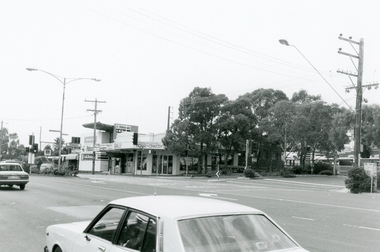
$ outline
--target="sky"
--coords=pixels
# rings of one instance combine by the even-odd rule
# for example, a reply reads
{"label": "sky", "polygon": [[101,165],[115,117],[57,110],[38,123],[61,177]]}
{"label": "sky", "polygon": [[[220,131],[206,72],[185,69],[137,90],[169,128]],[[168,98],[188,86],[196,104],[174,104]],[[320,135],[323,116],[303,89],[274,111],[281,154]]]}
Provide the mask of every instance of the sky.
{"label": "sky", "polygon": [[[300,0],[146,0],[55,0],[22,0],[8,1],[2,0],[0,11],[1,20],[0,73],[1,88],[0,111],[0,120],[9,133],[17,133],[21,144],[28,145],[28,136],[34,134],[38,141],[51,142],[60,135],[50,130],[60,130],[63,88],[62,79],[88,78],[66,83],[64,106],[63,130],[65,142],[71,142],[71,137],[94,132],[81,126],[94,121],[95,104],[84,100],[99,100],[97,122],[109,124],[119,123],[139,126],[139,133],[164,133],[168,122],[177,118],[180,101],[189,95],[195,87],[208,88],[215,94],[224,94],[231,100],[260,88],[270,88],[283,91],[290,98],[296,91],[305,90],[311,95],[320,95],[327,104],[337,103],[343,107],[355,108],[356,90],[346,93],[346,87],[356,86],[356,79],[336,72],[340,70],[356,73],[357,60],[337,53],[339,48],[348,53],[355,54],[359,47],[339,39],[340,34],[355,41],[364,40],[364,60],[363,85],[380,82],[380,0],[320,0],[316,1]],[[364,98],[371,104],[379,104],[380,89],[364,90]],[[278,39],[286,39],[292,46],[281,45]],[[27,71],[26,68],[35,68],[43,71]],[[96,83],[91,78],[102,79]]]}

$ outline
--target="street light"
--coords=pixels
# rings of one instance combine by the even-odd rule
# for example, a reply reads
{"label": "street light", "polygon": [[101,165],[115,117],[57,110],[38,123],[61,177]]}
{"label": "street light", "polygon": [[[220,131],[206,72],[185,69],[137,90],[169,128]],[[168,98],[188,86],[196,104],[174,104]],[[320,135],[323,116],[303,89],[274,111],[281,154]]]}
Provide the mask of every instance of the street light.
{"label": "street light", "polygon": [[295,45],[289,44],[289,42],[288,41],[284,39],[280,39],[279,41],[282,45],[291,46],[295,48],[302,56],[313,68],[321,77],[330,87],[341,99],[348,107],[352,110],[351,106],[344,100],[341,96],[333,87],[323,76],[314,66],[304,55]]}
{"label": "street light", "polygon": [[26,68],[26,70],[31,71],[39,71],[43,72],[52,76],[56,79],[63,84],[62,106],[61,114],[60,129],[59,134],[60,132],[59,144],[59,148],[58,150],[59,154],[58,165],[58,171],[62,171],[60,170],[61,166],[61,152],[62,144],[63,120],[64,108],[65,94],[65,90],[66,84],[79,80],[90,80],[98,82],[102,80],[94,78],[68,78],[59,76],[43,70],[34,68]]}

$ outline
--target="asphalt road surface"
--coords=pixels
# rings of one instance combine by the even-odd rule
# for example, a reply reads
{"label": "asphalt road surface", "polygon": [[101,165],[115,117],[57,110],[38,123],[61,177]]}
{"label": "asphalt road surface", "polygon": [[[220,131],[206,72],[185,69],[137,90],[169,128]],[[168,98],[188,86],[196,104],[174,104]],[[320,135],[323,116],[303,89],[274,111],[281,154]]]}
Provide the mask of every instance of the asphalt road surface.
{"label": "asphalt road surface", "polygon": [[104,175],[81,175],[77,177],[64,177],[32,175],[24,191],[15,188],[0,187],[0,251],[9,252],[27,251],[32,252],[42,251],[45,244],[45,230],[48,225],[92,219],[109,201],[119,198],[142,195],[165,194],[188,195],[200,195],[206,197],[212,197],[247,205],[260,209],[267,213],[305,248],[311,251],[332,251],[336,252],[363,251],[378,251],[380,247],[380,193],[352,194],[348,193],[344,186],[344,177],[331,177],[323,176],[290,178],[246,179],[231,177],[211,178],[161,177],[135,177]]}

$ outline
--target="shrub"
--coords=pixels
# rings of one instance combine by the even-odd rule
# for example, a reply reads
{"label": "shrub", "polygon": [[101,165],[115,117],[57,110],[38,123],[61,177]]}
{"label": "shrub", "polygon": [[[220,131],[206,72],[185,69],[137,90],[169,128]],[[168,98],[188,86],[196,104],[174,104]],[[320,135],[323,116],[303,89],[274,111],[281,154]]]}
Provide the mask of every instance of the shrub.
{"label": "shrub", "polygon": [[355,193],[370,192],[371,188],[371,178],[365,173],[364,169],[358,168],[353,168],[348,171],[348,177],[345,181],[346,188],[348,188],[349,189],[351,193]]}
{"label": "shrub", "polygon": [[328,170],[332,172],[333,172],[333,166],[331,164],[323,163],[315,163],[314,166],[313,170],[313,174],[319,174],[323,171]]}
{"label": "shrub", "polygon": [[303,172],[303,170],[301,166],[295,166],[290,170],[292,170],[294,174],[302,174]]}
{"label": "shrub", "polygon": [[333,172],[329,170],[324,170],[319,173],[321,175],[333,175]]}
{"label": "shrub", "polygon": [[289,178],[296,177],[296,175],[290,170],[284,170],[281,172],[281,176],[286,177],[284,178]]}
{"label": "shrub", "polygon": [[260,177],[260,175],[258,173],[251,169],[246,169],[244,172],[245,176],[248,178]]}

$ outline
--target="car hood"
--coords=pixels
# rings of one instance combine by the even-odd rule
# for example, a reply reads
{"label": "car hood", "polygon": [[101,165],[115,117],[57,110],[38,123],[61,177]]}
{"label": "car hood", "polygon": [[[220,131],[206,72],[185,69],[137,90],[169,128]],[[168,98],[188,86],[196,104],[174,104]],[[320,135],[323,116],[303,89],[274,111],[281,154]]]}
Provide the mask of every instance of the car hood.
{"label": "car hood", "polygon": [[64,224],[60,224],[52,225],[48,227],[48,231],[61,231],[73,233],[77,233],[78,234],[83,232],[85,228],[89,225],[90,221],[83,221],[81,222],[76,222]]}
{"label": "car hood", "polygon": [[74,222],[65,224],[60,224],[52,225],[47,228],[47,231],[50,233],[63,234],[66,236],[76,237],[78,234],[83,233],[83,232],[90,222],[91,221],[82,221],[78,222]]}

